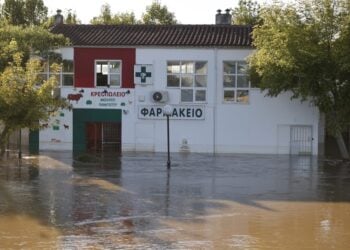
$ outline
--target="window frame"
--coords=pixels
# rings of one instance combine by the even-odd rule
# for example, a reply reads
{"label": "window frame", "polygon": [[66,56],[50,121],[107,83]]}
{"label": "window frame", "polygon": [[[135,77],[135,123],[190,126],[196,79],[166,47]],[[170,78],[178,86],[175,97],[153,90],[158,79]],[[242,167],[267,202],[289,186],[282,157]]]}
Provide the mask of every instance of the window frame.
{"label": "window frame", "polygon": [[[74,67],[74,60],[68,59],[62,59],[62,61],[58,64],[61,64],[60,71],[56,73],[52,73],[50,70],[51,64],[49,60],[43,60],[42,62],[43,66],[43,71],[38,74],[41,75],[43,80],[47,80],[52,76],[56,76],[58,79],[59,87],[74,87],[74,74],[75,76]],[[63,69],[63,61],[70,61],[72,62],[73,70],[70,72],[64,72]],[[63,82],[64,75],[71,75],[73,80],[72,85],[64,85]]]}
{"label": "window frame", "polygon": [[[67,59],[63,59],[62,61],[62,65],[60,73],[61,77],[60,75],[60,86],[65,87],[74,87],[74,72],[75,74],[74,70],[75,66],[74,64],[74,60]],[[64,61],[68,61],[72,62],[72,71],[64,71]],[[64,82],[64,76],[72,76],[72,85],[67,85],[63,84]]]}
{"label": "window frame", "polygon": [[[248,73],[240,73],[239,70],[239,64],[244,64],[246,68],[248,65],[246,61],[242,60],[224,60],[222,64],[223,69],[222,70],[222,89],[223,87],[222,93],[223,103],[232,104],[241,104],[245,105],[250,104],[251,83],[251,82],[248,77]],[[228,63],[235,64],[235,68],[234,73],[229,73],[225,72],[225,63]],[[246,77],[246,79],[248,86],[246,87],[239,87],[238,84],[238,77],[240,77],[241,76]],[[233,87],[229,87],[225,86],[225,77],[233,77],[234,79],[234,85]],[[239,92],[247,92],[248,101],[239,101],[238,91]],[[230,92],[228,91],[234,92],[234,95],[233,100],[226,100],[225,96],[225,92]]]}
{"label": "window frame", "polygon": [[[122,60],[118,59],[95,59],[94,62],[94,86],[97,88],[107,88],[105,87],[112,88],[122,88]],[[107,85],[103,85],[99,86],[97,84],[97,63],[99,62],[107,62],[108,64],[107,63],[108,67],[112,61],[113,62],[118,62],[119,64],[119,73],[108,72],[107,77],[107,81]],[[114,85],[108,84],[109,82],[110,84],[110,76],[112,75],[119,75],[119,85]],[[109,71],[109,66],[108,68]]]}
{"label": "window frame", "polygon": [[[166,60],[166,74],[167,88],[172,89],[180,89],[180,103],[186,104],[193,103],[207,103],[208,83],[208,60]],[[178,80],[178,86],[169,86],[169,76],[175,76]],[[191,95],[192,95],[191,101],[183,100],[183,91],[187,91],[192,91]],[[205,72],[203,73],[197,72],[196,67],[197,63],[205,63]],[[205,77],[205,87],[197,86],[196,77],[201,77]],[[188,78],[192,78],[192,82],[191,86],[183,86],[183,80],[187,76]],[[169,69],[169,62],[171,65],[175,65],[179,67],[179,72],[169,72],[168,67]],[[204,98],[206,100],[196,100],[197,94],[204,91],[205,91]],[[187,64],[192,64],[192,68],[191,72],[188,72]]]}

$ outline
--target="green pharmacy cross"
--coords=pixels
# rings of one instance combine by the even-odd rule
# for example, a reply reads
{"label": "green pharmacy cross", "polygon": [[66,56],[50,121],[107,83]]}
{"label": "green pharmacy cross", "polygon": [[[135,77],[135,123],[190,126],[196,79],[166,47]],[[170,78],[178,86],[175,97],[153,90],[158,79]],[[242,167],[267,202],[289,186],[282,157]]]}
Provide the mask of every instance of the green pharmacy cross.
{"label": "green pharmacy cross", "polygon": [[151,72],[147,72],[146,67],[147,66],[141,66],[141,70],[140,72],[136,72],[136,77],[140,77],[141,79],[141,83],[146,83],[147,77],[151,77],[152,76]]}

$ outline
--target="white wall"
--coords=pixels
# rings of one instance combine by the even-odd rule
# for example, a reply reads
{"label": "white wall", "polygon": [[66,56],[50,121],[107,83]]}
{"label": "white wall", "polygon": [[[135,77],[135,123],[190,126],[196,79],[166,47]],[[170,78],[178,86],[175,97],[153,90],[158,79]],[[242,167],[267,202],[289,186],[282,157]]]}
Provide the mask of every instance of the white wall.
{"label": "white wall", "polygon": [[[291,100],[288,93],[282,94],[276,98],[265,97],[265,93],[261,93],[259,89],[250,89],[250,104],[223,103],[223,60],[245,60],[252,51],[248,50],[184,49],[165,49],[136,49],[136,64],[153,64],[153,85],[141,86],[137,85],[135,91],[135,100],[136,108],[140,105],[156,105],[151,99],[151,90],[166,90],[169,94],[169,103],[173,105],[180,105],[180,89],[166,88],[166,65],[168,60],[201,60],[208,61],[208,74],[207,103],[204,104],[206,112],[204,120],[171,120],[170,126],[171,142],[171,151],[181,151],[182,140],[187,139],[190,152],[245,153],[289,153],[290,127],[294,125],[311,125],[313,129],[313,153],[317,155],[318,133],[318,111],[307,102],[302,103],[298,100]],[[143,120],[138,118],[136,109],[135,114],[135,148],[147,150],[166,151],[166,120]],[[142,103],[139,99],[145,99]]]}
{"label": "white wall", "polygon": [[[151,92],[155,90],[166,90],[169,94],[169,104],[192,107],[196,105],[185,104],[180,102],[180,88],[166,88],[167,79],[166,70],[167,60],[183,60],[208,61],[208,75],[207,102],[199,105],[204,106],[204,119],[192,120],[171,119],[170,124],[171,152],[178,152],[184,149],[183,141],[185,140],[189,143],[185,149],[191,152],[222,153],[289,153],[290,127],[294,125],[311,125],[313,130],[313,153],[317,155],[319,127],[319,112],[307,102],[302,103],[297,100],[291,100],[288,93],[282,94],[276,98],[265,97],[265,93],[261,93],[259,89],[250,89],[250,104],[223,103],[223,60],[245,60],[253,50],[242,49],[233,50],[223,49],[171,49],[167,48],[161,49],[136,49],[136,64],[153,64],[153,84],[144,86],[136,85],[135,90],[131,90],[132,95],[127,98],[127,105],[122,110],[122,144],[123,151],[150,151],[165,152],[167,148],[166,129],[166,122],[164,118],[148,120],[139,118],[139,106],[159,105],[159,103],[154,103],[151,98]],[[72,112],[68,112],[63,116],[57,117],[50,121],[48,129],[41,131],[40,136],[40,149],[53,149],[72,150]],[[62,50],[64,59],[73,59],[73,53],[71,48],[66,48]],[[62,91],[66,94],[79,91],[78,89],[70,88],[63,88]],[[63,129],[53,131],[52,126],[56,124],[58,119]],[[69,129],[65,129],[63,124],[69,124]]]}
{"label": "white wall", "polygon": [[60,110],[47,122],[41,124],[42,129],[40,130],[39,137],[39,150],[43,151],[48,150],[72,150],[73,148],[72,144],[73,140],[73,132],[72,134],[73,128],[72,122],[73,116],[72,111],[66,110]]}
{"label": "white wall", "polygon": [[317,152],[317,133],[318,111],[307,102],[302,103],[297,100],[290,101],[290,94],[283,94],[275,98],[270,98],[266,97],[258,90],[252,90],[250,98],[251,102],[247,105],[240,105],[224,104],[218,105],[217,136],[217,152],[236,152],[253,153],[257,152],[262,153],[278,153],[289,154],[290,125],[309,125],[313,126],[313,148],[315,155]]}

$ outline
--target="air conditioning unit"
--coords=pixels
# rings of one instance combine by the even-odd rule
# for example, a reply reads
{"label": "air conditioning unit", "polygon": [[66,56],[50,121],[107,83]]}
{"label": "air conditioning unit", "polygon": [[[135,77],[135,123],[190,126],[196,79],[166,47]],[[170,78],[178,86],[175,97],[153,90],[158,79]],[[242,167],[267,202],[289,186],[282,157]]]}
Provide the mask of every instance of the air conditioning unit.
{"label": "air conditioning unit", "polygon": [[151,98],[153,101],[154,102],[164,103],[168,101],[168,92],[166,91],[154,91],[152,92],[151,93]]}

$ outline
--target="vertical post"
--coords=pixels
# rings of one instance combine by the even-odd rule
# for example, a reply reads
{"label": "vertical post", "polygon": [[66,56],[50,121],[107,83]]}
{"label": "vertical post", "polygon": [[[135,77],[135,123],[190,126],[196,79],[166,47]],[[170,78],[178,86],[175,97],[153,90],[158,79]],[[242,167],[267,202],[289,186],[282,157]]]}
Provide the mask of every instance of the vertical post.
{"label": "vertical post", "polygon": [[19,145],[18,144],[19,148],[18,153],[18,158],[21,159],[22,157],[22,147],[21,149],[22,137],[21,139],[22,136],[21,129],[19,129],[19,143],[18,141]]}
{"label": "vertical post", "polygon": [[167,119],[167,168],[169,169],[171,167],[170,154],[170,136],[169,121],[169,115],[166,115]]}
{"label": "vertical post", "polygon": [[165,105],[163,109],[163,115],[165,115],[167,120],[167,169],[170,169],[171,165],[170,156],[170,132],[169,123],[169,119],[173,112],[173,108],[169,105]]}

